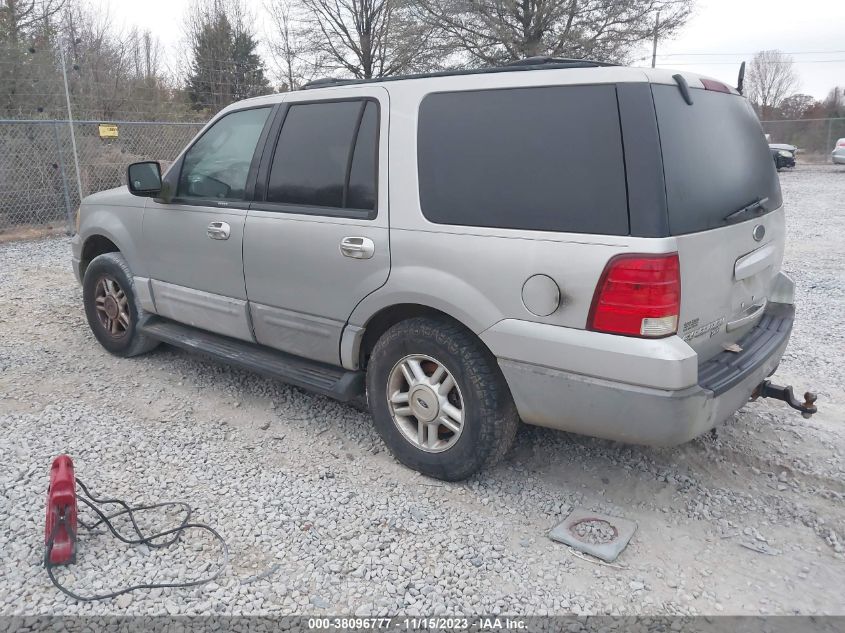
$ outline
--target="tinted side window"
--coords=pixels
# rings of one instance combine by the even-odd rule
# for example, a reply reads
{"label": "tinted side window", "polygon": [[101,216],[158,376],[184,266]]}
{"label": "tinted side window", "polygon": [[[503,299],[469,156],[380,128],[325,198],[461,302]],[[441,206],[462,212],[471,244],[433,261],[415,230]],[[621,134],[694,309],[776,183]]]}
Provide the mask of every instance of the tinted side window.
{"label": "tinted side window", "polygon": [[267,202],[273,202],[339,208],[344,206],[344,191],[354,141],[364,101],[343,101],[292,105],[286,114],[270,172],[267,196]]}
{"label": "tinted side window", "polygon": [[178,197],[243,200],[250,165],[262,130],[272,108],[267,107],[234,112],[226,115],[216,122],[185,154],[178,187]]}
{"label": "tinted side window", "polygon": [[378,131],[378,108],[374,102],[367,102],[361,121],[358,133],[350,171],[347,196],[345,206],[352,208],[371,210],[375,209],[376,195],[377,155]]}
{"label": "tinted side window", "polygon": [[623,152],[615,86],[593,85],[511,89],[433,94],[421,101],[418,131],[418,164],[421,208],[426,218],[435,223],[538,230],[623,235],[629,231]]}

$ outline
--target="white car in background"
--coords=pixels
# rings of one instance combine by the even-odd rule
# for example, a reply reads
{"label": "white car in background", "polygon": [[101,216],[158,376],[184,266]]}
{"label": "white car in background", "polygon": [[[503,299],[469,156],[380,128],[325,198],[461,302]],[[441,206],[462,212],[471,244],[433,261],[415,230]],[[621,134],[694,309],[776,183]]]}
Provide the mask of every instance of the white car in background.
{"label": "white car in background", "polygon": [[841,138],[837,140],[837,141],[834,149],[832,153],[832,160],[834,164],[845,165],[845,138]]}

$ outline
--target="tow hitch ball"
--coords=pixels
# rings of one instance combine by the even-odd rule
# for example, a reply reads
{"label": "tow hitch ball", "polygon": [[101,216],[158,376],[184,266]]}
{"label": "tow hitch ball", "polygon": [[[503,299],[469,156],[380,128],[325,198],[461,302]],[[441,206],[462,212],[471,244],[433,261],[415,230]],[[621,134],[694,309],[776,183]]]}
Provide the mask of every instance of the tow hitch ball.
{"label": "tow hitch ball", "polygon": [[794,395],[792,386],[780,386],[773,384],[769,381],[765,379],[757,388],[752,395],[751,399],[755,400],[760,397],[765,398],[772,398],[784,401],[791,407],[801,412],[803,418],[809,418],[818,411],[815,403],[817,399],[817,394],[810,392],[805,392],[803,403],[796,399]]}

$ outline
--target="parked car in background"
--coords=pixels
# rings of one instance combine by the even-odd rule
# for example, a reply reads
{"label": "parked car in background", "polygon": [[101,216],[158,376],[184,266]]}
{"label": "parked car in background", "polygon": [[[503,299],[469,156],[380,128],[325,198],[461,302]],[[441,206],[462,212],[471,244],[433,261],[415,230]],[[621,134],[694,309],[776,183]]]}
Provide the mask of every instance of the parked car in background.
{"label": "parked car in background", "polygon": [[837,141],[834,149],[832,153],[832,159],[833,163],[841,165],[845,164],[845,138],[841,138],[837,140]]}
{"label": "parked car in background", "polygon": [[787,144],[770,143],[769,146],[775,165],[778,170],[785,168],[794,168],[796,163],[795,158],[797,147]]}
{"label": "parked car in background", "polygon": [[[758,119],[748,102],[733,87],[689,73],[619,67],[590,61],[542,60],[530,65],[367,81],[322,80],[303,90],[259,97],[230,105],[217,115],[162,176],[157,162],[134,163],[128,170],[128,185],[84,198],[73,248],[73,268],[83,287],[84,308],[95,338],[113,355],[135,356],[165,341],[338,399],[367,401],[379,434],[401,463],[436,478],[459,480],[504,456],[520,421],[634,444],[673,445],[695,438],[734,414],[753,394],[769,397],[763,381],[774,372],[787,346],[794,318],[793,282],[780,271],[786,236],[782,195]],[[700,161],[699,155],[719,155],[720,161]]]}

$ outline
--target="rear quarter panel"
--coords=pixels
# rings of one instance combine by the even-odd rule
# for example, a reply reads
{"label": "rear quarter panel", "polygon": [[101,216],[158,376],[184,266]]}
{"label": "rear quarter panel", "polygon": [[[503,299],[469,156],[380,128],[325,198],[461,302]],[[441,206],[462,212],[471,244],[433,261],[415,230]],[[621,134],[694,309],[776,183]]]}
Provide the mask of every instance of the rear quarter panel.
{"label": "rear quarter panel", "polygon": [[[645,82],[645,75],[629,69],[602,68],[493,75],[450,77],[429,81],[399,81],[386,84],[391,102],[390,157],[390,201],[391,269],[387,283],[361,302],[350,317],[351,325],[362,326],[381,308],[400,303],[417,303],[438,309],[454,317],[479,334],[506,317],[575,328],[585,328],[596,284],[608,259],[617,254],[628,252],[660,253],[674,250],[674,240],[670,238],[653,239],[434,224],[423,216],[420,206],[417,166],[417,120],[419,104],[428,93],[443,91],[589,83]],[[560,288],[560,304],[557,310],[545,317],[533,315],[522,302],[522,286],[535,273],[550,276]]]}

